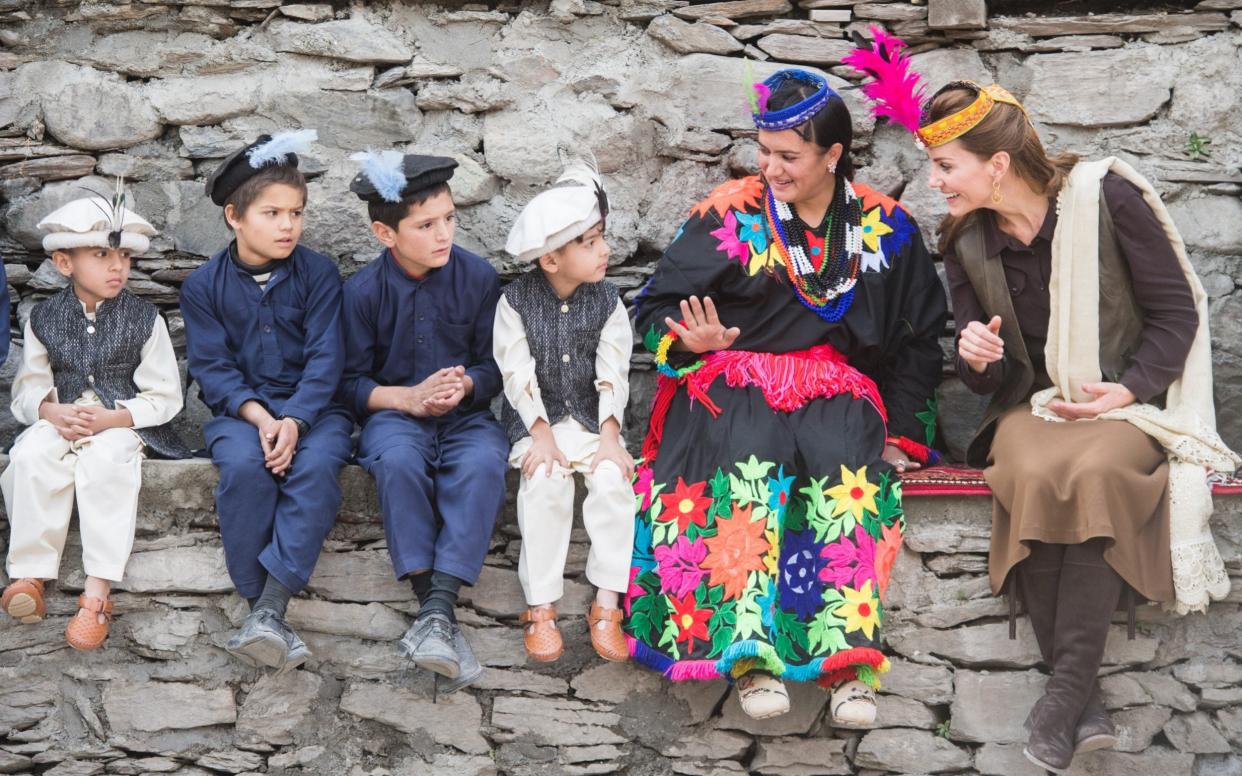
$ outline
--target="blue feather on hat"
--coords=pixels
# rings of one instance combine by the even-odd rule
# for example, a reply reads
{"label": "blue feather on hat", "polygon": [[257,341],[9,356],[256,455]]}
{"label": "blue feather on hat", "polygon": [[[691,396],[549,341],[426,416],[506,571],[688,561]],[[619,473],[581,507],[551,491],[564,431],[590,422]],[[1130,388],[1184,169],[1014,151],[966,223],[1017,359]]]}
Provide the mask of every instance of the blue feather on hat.
{"label": "blue feather on hat", "polygon": [[268,141],[249,150],[247,155],[250,166],[255,169],[271,164],[280,164],[284,162],[289,154],[306,153],[310,148],[310,144],[317,140],[317,132],[314,128],[279,132]]}
{"label": "blue feather on hat", "polygon": [[380,196],[387,202],[396,203],[401,201],[403,191],[407,183],[404,165],[404,154],[394,150],[359,152],[351,155],[350,159],[359,163],[361,170]]}

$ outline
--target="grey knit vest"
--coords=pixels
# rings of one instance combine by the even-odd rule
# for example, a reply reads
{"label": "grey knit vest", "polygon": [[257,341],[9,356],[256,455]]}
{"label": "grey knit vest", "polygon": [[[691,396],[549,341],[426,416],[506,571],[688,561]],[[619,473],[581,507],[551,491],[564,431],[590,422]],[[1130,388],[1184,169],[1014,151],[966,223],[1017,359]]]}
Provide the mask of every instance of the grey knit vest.
{"label": "grey knit vest", "polygon": [[[107,408],[115,410],[117,401],[132,399],[138,394],[133,375],[140,364],[142,347],[150,336],[158,313],[154,305],[136,297],[126,290],[100,306],[92,323],[87,317],[71,286],[33,307],[30,322],[33,333],[47,349],[57,394],[61,402],[72,403],[87,389],[92,389]],[[187,458],[191,454],[168,423],[157,427],[135,429],[145,444],[155,453],[164,458]]]}
{"label": "grey knit vest", "polygon": [[[616,308],[619,296],[617,288],[607,281],[582,285],[566,300],[561,301],[537,266],[503,289],[503,297],[522,318],[529,347],[536,364],[536,373],[543,404],[552,425],[570,415],[593,433],[599,431],[599,396],[594,384],[596,378],[595,361],[601,333],[606,322]],[[518,414],[506,399],[502,408],[502,420],[512,444],[528,435],[528,430]]]}

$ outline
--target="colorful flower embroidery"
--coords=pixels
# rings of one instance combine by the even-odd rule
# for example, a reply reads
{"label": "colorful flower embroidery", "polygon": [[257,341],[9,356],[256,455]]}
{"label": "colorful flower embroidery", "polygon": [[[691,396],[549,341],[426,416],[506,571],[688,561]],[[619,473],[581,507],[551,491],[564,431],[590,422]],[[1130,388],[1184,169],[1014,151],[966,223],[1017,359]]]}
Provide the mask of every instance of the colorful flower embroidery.
{"label": "colorful flower embroidery", "polygon": [[690,593],[680,598],[669,597],[673,611],[670,616],[677,628],[676,642],[687,642],[687,652],[693,652],[695,639],[707,640],[709,638],[707,626],[712,614],[711,610],[698,608],[694,594]]}
{"label": "colorful flower embroidery", "polygon": [[718,518],[716,522],[717,535],[704,540],[710,553],[702,563],[702,567],[711,570],[709,585],[724,585],[723,599],[740,599],[751,572],[764,570],[764,558],[770,547],[763,537],[766,521],[762,519],[751,520],[753,509],[750,505],[744,508],[734,506],[731,518]]}
{"label": "colorful flower embroidery", "polygon": [[784,469],[782,464],[775,477],[768,478],[769,497],[767,505],[769,510],[776,513],[779,519],[783,516],[790,498],[790,491],[794,480],[793,476],[784,476]]}
{"label": "colorful flower embroidery", "polygon": [[824,259],[824,239],[815,235],[812,231],[806,229],[805,235],[808,256],[812,264],[817,272],[821,269]]}
{"label": "colorful flower embroidery", "polygon": [[903,540],[901,528],[898,524],[882,526],[882,538],[876,545],[875,559],[874,564],[879,593],[881,597],[885,595],[893,567],[898,557]]}
{"label": "colorful flower embroidery", "polygon": [[872,252],[880,252],[880,237],[893,232],[892,228],[881,219],[881,208],[876,208],[863,215],[861,223],[862,235],[865,246]]}
{"label": "colorful flower embroidery", "polygon": [[856,588],[874,579],[876,575],[875,563],[876,555],[876,545],[871,536],[859,525],[855,529],[853,542],[847,537],[842,537],[839,542],[826,545],[820,553],[829,562],[820,572],[820,579],[837,587],[851,585]]}
{"label": "colorful flower embroidery", "polygon": [[767,230],[762,213],[750,214],[738,212],[736,219],[741,228],[737,238],[747,241],[755,254],[763,254],[768,250],[769,242]]}
{"label": "colorful flower embroidery", "polygon": [[725,253],[731,259],[736,259],[745,268],[751,253],[749,243],[739,240],[737,218],[734,211],[730,210],[725,214],[722,226],[709,234],[718,239],[717,250]]}
{"label": "colorful flower embroidery", "polygon": [[843,671],[857,664],[859,677],[883,660],[879,650],[880,600],[900,548],[902,529],[900,480],[885,470],[869,482],[866,466],[815,479],[788,473],[784,466],[752,456],[720,468],[705,482],[659,481],[658,476],[636,478],[636,499],[649,505],[637,514],[634,551],[626,593],[624,628],[633,639],[634,658],[677,679],[736,674],[749,666],[794,672],[788,676],[810,679],[838,676],[837,668],[817,673],[815,660],[849,652]]}
{"label": "colorful flower embroidery", "polygon": [[685,536],[680,536],[672,546],[665,545],[654,548],[654,556],[659,568],[662,592],[682,596],[690,595],[709,572],[700,566],[706,557],[708,549],[701,540],[691,541]]}
{"label": "colorful flower embroidery", "polygon": [[880,490],[879,486],[868,482],[866,478],[866,466],[861,467],[857,472],[851,472],[843,465],[841,469],[841,484],[827,489],[824,494],[837,502],[831,514],[835,516],[847,512],[851,513],[855,521],[862,521],[864,510],[873,514],[879,512],[874,496]]}
{"label": "colorful flower embroidery", "polygon": [[845,633],[851,633],[861,630],[868,640],[872,639],[874,630],[880,625],[878,603],[873,593],[870,579],[858,590],[848,587],[842,589],[841,594],[845,601],[833,610],[833,614],[845,618]]}
{"label": "colorful flower embroidery", "polygon": [[824,564],[820,554],[821,546],[816,543],[813,531],[786,532],[783,554],[781,561],[779,593],[780,609],[795,611],[799,618],[809,619],[821,605],[823,586],[819,573]]}
{"label": "colorful flower embroidery", "polygon": [[643,465],[638,469],[634,486],[633,486],[635,493],[643,497],[639,507],[640,511],[645,511],[650,509],[652,501],[652,495],[653,473],[649,466]]}
{"label": "colorful flower embroidery", "polygon": [[684,533],[691,523],[701,527],[706,525],[707,518],[706,509],[711,506],[712,498],[703,495],[707,482],[700,482],[689,485],[680,477],[673,493],[660,495],[664,510],[661,516],[667,522],[669,514],[676,518],[679,533]]}
{"label": "colorful flower embroidery", "polygon": [[709,210],[714,210],[716,215],[723,218],[727,210],[750,210],[758,207],[763,191],[763,184],[758,176],[751,176],[744,178],[727,181],[716,188],[703,200],[691,208],[691,215],[705,216]]}

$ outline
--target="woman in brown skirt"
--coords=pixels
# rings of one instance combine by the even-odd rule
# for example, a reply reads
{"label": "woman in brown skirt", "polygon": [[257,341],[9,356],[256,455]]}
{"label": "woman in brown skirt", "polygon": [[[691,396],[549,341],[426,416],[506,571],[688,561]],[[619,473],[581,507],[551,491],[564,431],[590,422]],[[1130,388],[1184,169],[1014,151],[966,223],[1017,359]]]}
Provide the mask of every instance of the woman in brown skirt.
{"label": "woman in brown skirt", "polygon": [[[957,328],[957,372],[972,392],[994,395],[981,427],[968,449],[968,462],[982,467],[995,496],[989,572],[994,593],[1015,593],[1024,602],[1043,658],[1054,669],[1044,694],[1030,714],[1027,757],[1055,773],[1067,770],[1075,752],[1115,745],[1115,730],[1099,699],[1097,677],[1112,614],[1126,588],[1156,603],[1173,601],[1174,588],[1170,556],[1169,465],[1163,446],[1130,422],[1096,417],[1138,403],[1163,406],[1163,394],[1181,374],[1200,324],[1192,288],[1161,222],[1134,183],[1105,166],[1097,179],[1098,229],[1087,242],[1098,245],[1099,381],[1076,385],[1077,398],[1047,402],[1046,410],[1069,422],[1050,422],[1032,413],[1031,396],[1056,384],[1045,361],[1050,333],[1058,220],[1057,197],[1079,160],[1073,155],[1048,156],[1020,104],[1000,87],[958,82],[941,90],[929,103],[919,133],[933,162],[929,185],[946,195],[949,210],[941,242]],[[1061,250],[1075,250],[1079,242],[1066,238]]]}

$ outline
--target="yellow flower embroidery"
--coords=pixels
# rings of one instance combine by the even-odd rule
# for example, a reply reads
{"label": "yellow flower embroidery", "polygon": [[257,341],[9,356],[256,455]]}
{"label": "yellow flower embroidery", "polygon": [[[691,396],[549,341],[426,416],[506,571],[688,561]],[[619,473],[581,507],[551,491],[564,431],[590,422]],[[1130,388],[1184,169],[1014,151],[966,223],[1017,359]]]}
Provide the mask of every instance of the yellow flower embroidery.
{"label": "yellow flower embroidery", "polygon": [[874,631],[879,624],[878,603],[875,599],[872,589],[872,582],[868,579],[859,591],[846,586],[840,592],[846,601],[833,609],[833,614],[845,618],[845,630],[847,634],[861,630],[868,640],[872,640]]}
{"label": "yellow flower embroidery", "polygon": [[866,478],[866,466],[861,467],[857,472],[851,472],[842,464],[841,469],[841,484],[828,488],[824,492],[827,497],[836,501],[832,517],[850,511],[856,521],[861,521],[864,510],[878,515],[878,508],[874,496],[880,490],[879,486],[868,482]]}
{"label": "yellow flower embroidery", "polygon": [[892,233],[893,229],[881,220],[881,207],[876,207],[863,216],[861,221],[862,237],[865,245],[872,252],[878,252],[880,237]]}
{"label": "yellow flower embroidery", "polygon": [[770,269],[778,263],[783,265],[778,253],[774,249],[770,244],[763,252],[756,252],[752,245],[750,252],[750,260],[748,268],[748,274],[752,276],[763,270]]}

